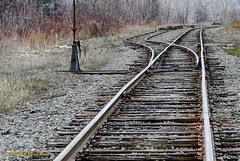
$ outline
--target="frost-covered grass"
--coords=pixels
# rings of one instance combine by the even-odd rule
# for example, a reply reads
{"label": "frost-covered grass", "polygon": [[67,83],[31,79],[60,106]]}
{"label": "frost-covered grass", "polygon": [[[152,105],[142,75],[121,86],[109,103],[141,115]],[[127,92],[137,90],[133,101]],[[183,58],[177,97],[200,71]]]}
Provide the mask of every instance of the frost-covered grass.
{"label": "frost-covered grass", "polygon": [[[0,75],[1,73],[0,82],[0,112],[8,112],[15,108],[24,108],[24,104],[34,99],[39,99],[41,93],[50,90],[56,86],[60,86],[67,83],[73,79],[76,79],[73,74],[66,72],[59,73],[54,71],[63,70],[68,70],[70,66],[71,48],[71,38],[61,38],[57,36],[51,39],[44,39],[36,35],[31,39],[14,39],[4,38],[0,39]],[[143,26],[130,26],[123,29],[115,31],[103,37],[91,38],[84,34],[85,39],[82,39],[82,56],[80,59],[80,65],[81,69],[89,70],[94,69],[101,69],[110,59],[121,51],[121,47],[123,45],[123,39],[129,36],[139,33],[154,30],[155,27]]]}

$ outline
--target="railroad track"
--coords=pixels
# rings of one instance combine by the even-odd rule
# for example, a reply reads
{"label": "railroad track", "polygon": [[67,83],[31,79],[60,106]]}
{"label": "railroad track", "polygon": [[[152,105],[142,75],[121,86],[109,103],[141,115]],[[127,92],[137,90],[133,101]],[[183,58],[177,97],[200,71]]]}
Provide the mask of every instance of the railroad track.
{"label": "railroad track", "polygon": [[208,85],[210,101],[209,103],[211,111],[212,116],[211,117],[211,123],[213,128],[213,132],[215,147],[216,159],[220,161],[224,160],[225,161],[240,161],[240,123],[239,116],[240,116],[237,105],[237,101],[235,95],[237,94],[227,91],[223,77],[225,69],[225,66],[222,66],[217,54],[216,54],[214,50],[211,46],[207,45],[205,52],[207,63],[207,70],[209,74],[208,79]]}
{"label": "railroad track", "polygon": [[[204,160],[214,160],[213,143],[209,120],[208,104],[205,77],[205,68],[202,39],[202,29],[189,29],[183,33],[171,42],[166,42],[154,41],[151,39],[162,33],[147,33],[137,36],[150,35],[145,40],[148,42],[144,44],[133,41],[133,37],[125,40],[129,44],[141,47],[147,50],[150,55],[149,64],[141,65],[141,71],[132,79],[123,86],[118,92],[91,121],[54,160],[63,160]],[[154,53],[160,49],[153,48],[160,45],[163,50],[159,53]],[[77,131],[67,134],[77,134]],[[202,58],[200,65],[200,56]],[[197,55],[196,51],[200,51]]]}
{"label": "railroad track", "polygon": [[[76,115],[75,119],[61,130],[56,137],[56,141],[48,142],[48,147],[53,147],[50,153],[59,154],[56,159],[54,160],[204,160],[214,160],[213,143],[209,120],[208,104],[205,77],[205,63],[206,57],[203,52],[202,30],[198,29],[190,29],[181,34],[181,35],[171,42],[162,42],[151,39],[157,36],[165,33],[165,31],[159,32],[156,31],[142,34],[126,39],[125,42],[132,45],[137,46],[132,48],[144,48],[147,52],[140,53],[140,59],[131,70],[132,73],[139,72],[130,82],[121,81],[126,85],[124,87],[116,86],[114,89],[117,94],[107,103],[101,111],[95,108],[89,110],[89,115]],[[53,156],[47,159],[36,156],[35,160],[53,160]],[[108,91],[102,96],[111,95]],[[67,147],[60,153],[61,147]],[[202,57],[200,65],[200,57]]]}

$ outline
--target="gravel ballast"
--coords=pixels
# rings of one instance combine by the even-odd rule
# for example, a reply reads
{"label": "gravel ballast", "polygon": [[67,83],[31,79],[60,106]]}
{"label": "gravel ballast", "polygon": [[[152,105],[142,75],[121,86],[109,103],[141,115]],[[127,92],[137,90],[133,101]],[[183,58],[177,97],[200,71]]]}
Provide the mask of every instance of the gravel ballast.
{"label": "gravel ballast", "polygon": [[[84,113],[84,109],[88,107],[96,106],[95,102],[99,95],[103,91],[107,91],[115,84],[122,79],[126,80],[131,78],[131,76],[119,75],[79,75],[68,81],[69,82],[44,93],[41,98],[27,103],[25,109],[18,109],[8,113],[0,115],[0,123],[1,127],[0,134],[0,160],[26,160],[32,156],[26,155],[9,154],[11,152],[40,152],[44,151],[48,138],[52,137],[62,126],[67,125],[76,113]],[[240,94],[240,59],[235,56],[229,55],[219,48],[215,49],[219,51],[219,57],[221,61],[222,65],[226,66],[226,72],[224,78],[229,91],[238,93],[237,99],[239,100]],[[127,47],[121,47],[121,51],[113,55],[110,62],[101,69],[110,70],[116,69],[121,70],[128,70],[129,66],[128,64],[133,64],[133,61],[137,59],[138,52]],[[173,34],[168,33],[162,36],[157,40],[168,41],[176,37],[176,33],[179,34],[177,31]],[[215,39],[217,34],[216,30],[208,30],[208,36]],[[238,109],[240,104],[238,100]]]}
{"label": "gravel ballast", "polygon": [[[18,152],[20,151],[25,152],[34,151],[39,152],[45,147],[48,138],[52,137],[60,127],[68,124],[75,114],[83,113],[84,109],[90,106],[96,106],[95,100],[97,99],[100,92],[103,91],[108,90],[121,79],[125,79],[126,75],[80,75],[75,77],[68,83],[56,88],[43,94],[41,99],[27,103],[26,109],[22,110],[18,109],[0,117],[1,126],[0,151],[1,151],[0,160],[11,160],[15,159],[20,160],[26,160],[30,155],[17,155],[16,157],[11,155],[5,155],[11,152]],[[137,52],[125,47],[124,51],[120,52],[119,55],[114,57],[114,63],[110,63],[105,66],[104,69],[111,69],[127,70],[129,66],[126,64],[131,64],[136,58]]]}

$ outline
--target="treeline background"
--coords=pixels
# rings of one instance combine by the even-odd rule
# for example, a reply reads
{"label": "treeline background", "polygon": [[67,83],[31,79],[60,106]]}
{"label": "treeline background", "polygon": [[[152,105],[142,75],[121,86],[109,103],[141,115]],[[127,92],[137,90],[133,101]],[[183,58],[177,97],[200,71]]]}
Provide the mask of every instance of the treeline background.
{"label": "treeline background", "polygon": [[[161,25],[177,23],[186,24],[193,24],[205,22],[211,22],[232,23],[238,21],[240,18],[240,0],[76,0],[77,4],[77,25],[78,31],[84,32],[92,36],[98,36],[103,35],[112,30],[122,28],[128,25],[139,24],[148,24]],[[40,33],[45,34],[46,38],[53,36],[55,34],[65,36],[71,34],[72,22],[72,0],[0,0],[0,37],[8,37],[17,36],[27,38],[36,33]]]}

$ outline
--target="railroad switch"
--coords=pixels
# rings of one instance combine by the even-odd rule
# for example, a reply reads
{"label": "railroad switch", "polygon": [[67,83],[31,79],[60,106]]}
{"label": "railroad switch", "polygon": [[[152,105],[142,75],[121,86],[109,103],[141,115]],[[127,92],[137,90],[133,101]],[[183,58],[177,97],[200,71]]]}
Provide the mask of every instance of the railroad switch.
{"label": "railroad switch", "polygon": [[72,72],[77,72],[81,71],[80,67],[79,66],[78,51],[77,47],[78,49],[79,47],[79,54],[81,57],[81,49],[80,40],[77,40],[76,42],[76,29],[77,31],[76,26],[76,4],[75,0],[73,0],[73,30],[72,28],[73,33],[73,37],[72,52],[71,63],[69,71]]}
{"label": "railroad switch", "polygon": [[75,72],[81,71],[80,67],[79,66],[78,51],[79,48],[79,55],[81,58],[81,47],[79,39],[78,41],[73,41],[72,48],[72,54],[71,61],[70,70],[68,71]]}

